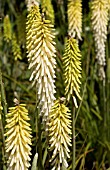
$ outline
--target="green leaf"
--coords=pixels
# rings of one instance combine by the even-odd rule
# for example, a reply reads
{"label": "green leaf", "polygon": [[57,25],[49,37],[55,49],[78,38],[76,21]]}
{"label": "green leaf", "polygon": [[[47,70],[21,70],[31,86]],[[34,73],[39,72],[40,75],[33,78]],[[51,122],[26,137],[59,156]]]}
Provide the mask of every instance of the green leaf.
{"label": "green leaf", "polygon": [[103,120],[103,119],[98,112],[97,112],[93,109],[90,110],[96,115],[99,120]]}

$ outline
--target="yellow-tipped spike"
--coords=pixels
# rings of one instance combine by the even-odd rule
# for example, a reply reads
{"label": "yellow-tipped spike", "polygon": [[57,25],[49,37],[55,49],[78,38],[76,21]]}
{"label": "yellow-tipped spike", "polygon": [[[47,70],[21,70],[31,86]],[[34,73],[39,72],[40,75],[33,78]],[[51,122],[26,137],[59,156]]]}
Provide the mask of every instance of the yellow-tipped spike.
{"label": "yellow-tipped spike", "polygon": [[8,42],[11,40],[11,34],[12,32],[11,27],[11,23],[8,15],[7,14],[4,18],[4,24],[3,22],[4,26],[4,40]]}
{"label": "yellow-tipped spike", "polygon": [[48,18],[54,25],[54,10],[52,5],[51,0],[41,0],[41,5],[42,11],[45,15],[47,20]]}
{"label": "yellow-tipped spike", "polygon": [[17,40],[15,34],[13,34],[12,39],[12,50],[14,57],[15,60],[22,59],[21,54],[21,50],[19,44],[18,45]]}
{"label": "yellow-tipped spike", "polygon": [[68,30],[68,34],[74,38],[80,39],[81,41],[82,26],[82,1],[80,0],[68,0],[68,22],[69,26]]}
{"label": "yellow-tipped spike", "polygon": [[64,104],[61,100],[56,100],[53,107],[51,109],[49,116],[49,133],[50,139],[49,141],[50,145],[50,149],[53,153],[52,152],[52,157],[50,161],[52,165],[53,169],[54,170],[61,170],[63,166],[64,167],[66,168],[68,167],[67,158],[71,157],[69,155],[70,150],[69,147],[70,145],[71,147],[71,136],[70,138],[71,132],[71,114],[69,110]]}
{"label": "yellow-tipped spike", "polygon": [[80,92],[80,88],[81,80],[80,82],[81,74],[81,55],[80,50],[79,50],[77,41],[73,38],[71,38],[67,40],[65,47],[65,52],[63,58],[64,75],[65,85],[66,89],[65,87],[65,94],[67,97],[68,102],[71,96],[74,96],[74,103],[77,108],[77,102],[75,96],[77,96],[81,101]]}
{"label": "yellow-tipped spike", "polygon": [[6,145],[5,147],[8,158],[8,170],[28,170],[28,168],[30,165],[29,161],[30,161],[31,149],[30,144],[31,146],[31,130],[30,125],[27,121],[29,120],[28,114],[28,110],[25,108],[25,104],[18,104],[18,105],[14,107],[10,107],[9,110],[8,114],[6,116],[6,134],[5,132],[6,139],[5,141]]}

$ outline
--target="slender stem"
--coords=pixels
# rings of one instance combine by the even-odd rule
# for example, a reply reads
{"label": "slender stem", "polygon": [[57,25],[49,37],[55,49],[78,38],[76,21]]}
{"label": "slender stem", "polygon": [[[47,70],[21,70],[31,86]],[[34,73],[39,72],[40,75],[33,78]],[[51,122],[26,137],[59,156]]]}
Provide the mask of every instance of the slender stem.
{"label": "slender stem", "polygon": [[86,64],[87,62],[86,66],[87,64],[86,69],[86,75],[88,76],[90,65],[90,58],[91,46],[88,48],[88,53],[87,60]]}
{"label": "slender stem", "polygon": [[78,117],[82,104],[83,100],[86,90],[86,89],[88,78],[87,78],[85,83],[83,92],[82,97],[82,99],[78,108],[75,118],[75,124],[76,122]]}
{"label": "slender stem", "polygon": [[0,110],[0,127],[2,136],[2,143],[3,141],[2,149],[2,153],[4,165],[5,165],[6,160],[5,157],[5,141],[4,132],[2,120],[2,115],[1,114],[2,114]]}
{"label": "slender stem", "polygon": [[37,108],[38,104],[38,100],[37,91],[36,92],[36,110],[35,111],[36,115],[35,113],[36,121],[36,144],[37,142],[36,149],[36,153],[38,153],[38,158],[37,165],[38,169],[44,170],[42,158],[42,137],[41,139],[42,131],[41,126],[42,120],[40,114],[40,110],[41,109]]}
{"label": "slender stem", "polygon": [[0,114],[0,118],[1,116],[0,123],[0,127],[2,135],[2,143],[3,141],[2,153],[3,159],[2,159],[4,163],[4,167],[6,162],[5,153],[5,143],[4,130],[2,121],[1,112]]}
{"label": "slender stem", "polygon": [[39,154],[38,159],[38,169],[43,169],[42,160],[42,147],[41,134],[41,122],[39,118],[38,125],[38,130],[39,128],[38,133],[38,138],[39,136],[38,143],[38,156]]}
{"label": "slender stem", "polygon": [[[38,169],[44,170],[42,169],[44,169],[42,161],[42,145],[41,134],[42,136],[41,123],[42,121],[40,116],[39,115],[38,117]],[[39,113],[38,111],[38,116],[39,114]],[[39,110],[39,109],[38,108],[38,110]]]}
{"label": "slender stem", "polygon": [[[2,77],[1,70],[0,71],[0,82],[1,96],[1,102],[3,107],[4,115],[5,113],[4,117],[7,113],[7,105],[5,95],[4,86],[2,81]],[[2,153],[4,165],[4,169],[6,169],[5,162],[6,162],[5,153],[5,140],[4,133],[3,122],[2,113],[0,110],[0,127],[2,135],[3,146],[2,149]]]}
{"label": "slender stem", "polygon": [[102,87],[103,85],[102,89],[103,87],[103,104],[104,116],[104,125],[106,129],[107,124],[107,120],[106,107],[106,100],[105,89],[105,85],[103,83]]}
{"label": "slender stem", "polygon": [[[110,99],[110,82],[108,82],[107,94],[108,94],[107,108],[108,120],[108,127],[110,127],[110,109],[109,105]],[[110,143],[110,128],[108,128],[108,139]]]}
{"label": "slender stem", "polygon": [[73,110],[72,121],[72,133],[73,137],[72,135],[73,140],[72,145],[73,154],[72,159],[72,170],[75,170],[75,161],[76,153],[76,149],[75,136],[75,109],[73,99],[72,101]]}
{"label": "slender stem", "polygon": [[76,155],[76,148],[75,135],[75,126],[77,118],[79,114],[80,109],[81,107],[85,92],[86,88],[87,82],[88,79],[87,79],[85,84],[83,93],[81,103],[80,101],[80,105],[76,115],[75,114],[75,109],[73,99],[72,100],[72,104],[73,108],[71,109],[73,109],[72,122],[72,133],[73,137],[71,138],[73,138],[72,147],[73,152],[72,163],[72,170],[75,170],[76,164],[75,165],[76,161],[75,163]]}
{"label": "slender stem", "polygon": [[5,94],[4,85],[2,81],[2,74],[0,69],[0,79],[1,93],[1,100],[3,108],[4,113],[6,116],[7,112],[7,106]]}
{"label": "slender stem", "polygon": [[[107,44],[106,48],[107,47],[106,51],[107,61],[108,61],[107,64],[107,86],[106,90],[107,98],[107,115],[108,119],[107,117],[108,124],[107,122],[107,127],[110,127],[110,70],[109,72],[110,68],[109,70],[110,66],[110,47],[109,49],[110,45],[110,20],[108,25],[109,25],[108,29],[109,27],[108,32],[108,37],[107,41],[108,39]],[[107,137],[109,138],[107,138],[110,143],[110,128],[107,128],[108,132],[107,134],[108,136]],[[109,15],[110,17],[110,12]]]}

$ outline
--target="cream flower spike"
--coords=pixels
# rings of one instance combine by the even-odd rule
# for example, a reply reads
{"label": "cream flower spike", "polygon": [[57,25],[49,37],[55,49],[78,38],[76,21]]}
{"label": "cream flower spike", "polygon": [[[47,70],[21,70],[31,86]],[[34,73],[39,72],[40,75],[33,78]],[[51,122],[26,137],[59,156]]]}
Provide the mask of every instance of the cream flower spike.
{"label": "cream flower spike", "polygon": [[65,106],[63,101],[60,99],[59,99],[55,101],[54,105],[51,109],[49,116],[49,133],[50,139],[49,141],[50,145],[50,149],[52,152],[52,158],[50,160],[52,166],[52,170],[62,170],[64,167],[64,169],[68,167],[67,158],[71,158],[70,157],[69,153],[70,151],[69,147],[71,146],[71,139],[70,135],[72,134],[71,129],[72,128],[71,123],[71,114],[69,109]]}
{"label": "cream flower spike", "polygon": [[28,169],[30,165],[29,160],[30,162],[31,149],[30,144],[31,146],[31,137],[32,139],[31,132],[30,124],[28,122],[26,122],[30,120],[28,116],[28,111],[25,107],[25,104],[19,104],[14,107],[10,107],[9,110],[8,114],[6,116],[6,134],[5,132],[6,139],[5,141],[6,145],[5,147],[8,158],[8,166],[7,170],[28,170]]}
{"label": "cream flower spike", "polygon": [[68,30],[69,28],[68,34],[74,38],[76,38],[80,40],[81,40],[82,26],[82,3],[81,5],[82,1],[83,0],[68,0],[68,22],[69,26]]}
{"label": "cream flower spike", "polygon": [[[55,38],[54,33],[55,30],[54,30],[53,26],[50,21],[40,17],[40,14],[38,8],[34,16],[32,10],[37,7],[35,6],[30,12],[28,16],[27,27],[27,47],[28,55],[27,55],[29,63],[29,69],[33,70],[30,78],[30,81],[33,80],[33,86],[34,84],[36,85],[38,100],[38,108],[40,109],[40,113],[43,117],[43,119],[44,123],[47,119],[51,106],[52,106],[55,99],[54,95],[55,91],[55,84],[54,86],[55,79],[54,81],[55,75],[55,70],[54,70],[56,63],[55,56],[56,58],[55,51],[56,53],[54,38]],[[32,15],[34,18],[33,20]]]}
{"label": "cream flower spike", "polygon": [[108,2],[105,0],[93,0],[91,5],[92,13],[92,26],[94,34],[94,37],[96,49],[96,56],[99,66],[99,75],[101,79],[104,79],[105,77],[104,67],[106,63],[105,52],[105,44],[107,37],[107,32],[108,16]]}
{"label": "cream flower spike", "polygon": [[25,0],[25,1],[27,5],[27,10],[30,11],[30,10],[33,5],[33,4],[38,5],[39,5],[40,1],[41,0]]}

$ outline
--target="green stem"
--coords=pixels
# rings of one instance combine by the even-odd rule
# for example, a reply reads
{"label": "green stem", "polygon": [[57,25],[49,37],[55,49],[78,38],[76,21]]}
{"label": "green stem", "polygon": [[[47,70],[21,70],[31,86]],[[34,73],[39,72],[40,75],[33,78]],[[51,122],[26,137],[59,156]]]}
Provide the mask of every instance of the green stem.
{"label": "green stem", "polygon": [[[110,127],[110,104],[109,106],[110,100],[110,82],[108,80],[107,89],[107,112],[108,118],[108,122],[107,126]],[[110,128],[108,128],[108,139],[110,143]]]}
{"label": "green stem", "polygon": [[3,127],[2,118],[0,120],[0,127],[2,135],[2,140],[3,144],[2,149],[2,154],[3,158],[2,158],[4,165],[4,167],[6,162],[5,153],[5,142],[4,131]]}
{"label": "green stem", "polygon": [[73,99],[72,101],[73,110],[72,121],[72,133],[73,137],[72,135],[73,140],[72,145],[73,154],[72,159],[72,170],[75,170],[75,161],[76,153],[76,149],[75,136],[75,109]]}
{"label": "green stem", "polygon": [[39,169],[43,170],[44,168],[43,169],[42,156],[42,147],[41,134],[42,134],[41,127],[41,120],[39,119],[38,123],[38,127],[39,131],[38,132],[39,139],[38,140],[38,156],[39,154],[38,159],[38,169]]}
{"label": "green stem", "polygon": [[[4,86],[2,80],[2,74],[0,69],[0,82],[1,96],[1,101],[3,108],[4,114],[4,118],[7,113],[7,105],[5,95]],[[3,123],[4,122],[2,116],[2,112],[0,112],[0,127],[2,135],[3,146],[2,149],[2,153],[4,165],[3,169],[6,169],[5,162],[6,162],[5,153],[5,139],[4,134],[4,130],[3,126],[4,128]]]}
{"label": "green stem", "polygon": [[75,118],[75,124],[76,122],[78,117],[82,104],[86,90],[86,89],[88,78],[87,78],[85,83],[83,92],[82,97],[82,99],[78,108]]}
{"label": "green stem", "polygon": [[4,113],[6,116],[7,112],[7,106],[5,94],[4,85],[2,81],[2,74],[0,69],[0,79],[1,93],[1,100],[3,108]]}
{"label": "green stem", "polygon": [[[108,120],[107,126],[108,128],[107,129],[108,133],[107,131],[107,137],[109,138],[107,138],[110,143],[110,127],[109,129],[110,125],[110,47],[109,49],[110,45],[110,20],[108,25],[109,25],[108,29],[109,27],[108,32],[107,44],[106,48],[107,46],[106,50],[106,54],[107,58],[106,56],[107,60],[107,86],[106,90],[107,100],[107,122]],[[110,17],[110,12],[109,15]]]}
{"label": "green stem", "polygon": [[39,108],[38,111],[38,119],[37,117],[38,123],[38,129],[37,127],[38,131],[38,149],[37,147],[38,151],[38,169],[44,170],[42,159],[42,145],[41,134],[42,136],[41,123],[42,121],[40,116],[39,115]]}
{"label": "green stem", "polygon": [[103,85],[103,105],[104,117],[104,125],[106,129],[107,124],[107,120],[106,107],[106,100],[105,89],[105,85],[103,83],[102,87]]}

